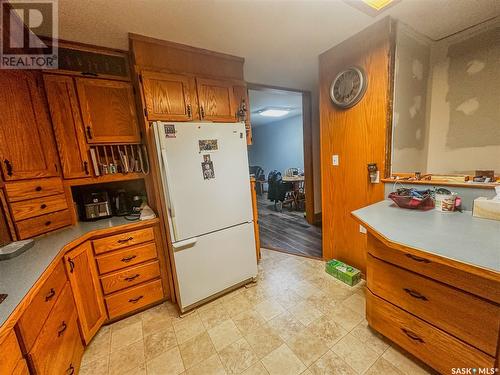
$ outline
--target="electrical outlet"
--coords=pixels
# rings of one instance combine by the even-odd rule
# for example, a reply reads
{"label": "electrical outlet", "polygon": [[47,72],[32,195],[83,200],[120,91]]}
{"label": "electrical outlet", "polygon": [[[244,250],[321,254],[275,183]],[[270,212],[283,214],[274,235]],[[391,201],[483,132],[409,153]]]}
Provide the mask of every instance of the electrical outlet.
{"label": "electrical outlet", "polygon": [[367,233],[367,231],[365,227],[361,225],[359,225],[359,232],[365,234]]}
{"label": "electrical outlet", "polygon": [[339,164],[339,155],[332,155],[332,163],[334,166],[338,166]]}

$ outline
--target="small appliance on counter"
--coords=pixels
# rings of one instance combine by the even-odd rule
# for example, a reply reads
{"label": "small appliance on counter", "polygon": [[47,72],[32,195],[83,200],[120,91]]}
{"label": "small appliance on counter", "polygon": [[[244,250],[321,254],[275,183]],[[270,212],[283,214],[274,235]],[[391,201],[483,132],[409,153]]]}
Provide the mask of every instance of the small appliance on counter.
{"label": "small appliance on counter", "polygon": [[108,193],[104,191],[99,192],[93,192],[85,194],[83,198],[83,220],[88,221],[104,218],[110,217],[112,216],[110,203]]}
{"label": "small appliance on counter", "polygon": [[116,216],[125,216],[129,215],[131,211],[130,212],[129,196],[125,190],[124,189],[120,189],[115,192],[115,193],[112,198],[112,202],[113,214]]}

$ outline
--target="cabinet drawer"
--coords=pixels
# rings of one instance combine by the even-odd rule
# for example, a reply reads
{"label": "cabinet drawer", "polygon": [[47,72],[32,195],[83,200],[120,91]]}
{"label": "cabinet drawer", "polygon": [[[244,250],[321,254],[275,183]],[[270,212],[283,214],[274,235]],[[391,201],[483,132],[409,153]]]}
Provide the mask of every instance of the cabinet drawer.
{"label": "cabinet drawer", "polygon": [[61,178],[49,178],[47,179],[39,179],[20,182],[6,183],[5,187],[8,198],[10,202],[14,202],[29,199],[33,199],[52,195],[63,194],[64,192]]}
{"label": "cabinet drawer", "polygon": [[35,370],[37,375],[62,374],[77,373],[81,356],[83,353],[83,345],[80,336],[77,324],[77,314],[70,286],[67,282],[62,292],[41,331],[32,349],[29,353],[29,357]]}
{"label": "cabinet drawer", "polygon": [[375,257],[433,279],[439,277],[438,281],[466,291],[494,302],[500,304],[500,282],[477,275],[442,262],[435,260],[435,258],[430,259],[424,255],[415,255],[414,251],[408,252],[401,250],[392,248],[387,246],[368,232],[367,248],[369,253]]}
{"label": "cabinet drawer", "polygon": [[163,292],[161,280],[156,280],[127,289],[105,297],[109,318],[112,319],[128,313],[145,306],[160,300],[163,298]]}
{"label": "cabinet drawer", "polygon": [[374,294],[411,313],[493,356],[496,351],[500,320],[500,309],[495,305],[484,300],[395,266],[389,264],[375,258],[368,253],[367,262],[367,286]]}
{"label": "cabinet drawer", "polygon": [[29,369],[28,369],[26,361],[24,359],[20,359],[17,364],[14,370],[11,375],[29,375]]}
{"label": "cabinet drawer", "polygon": [[18,221],[34,217],[53,212],[63,210],[68,208],[66,198],[64,194],[60,194],[58,195],[50,196],[39,198],[16,202],[11,204],[11,208],[13,216],[15,221]]}
{"label": "cabinet drawer", "polygon": [[0,343],[0,374],[11,374],[16,367],[18,362],[22,360],[22,356],[20,348],[14,330],[11,330]]}
{"label": "cabinet drawer", "polygon": [[146,228],[128,232],[99,239],[93,241],[94,250],[96,254],[99,254],[110,251],[141,243],[154,240],[154,233],[153,228]]}
{"label": "cabinet drawer", "polygon": [[367,309],[367,319],[371,327],[390,339],[409,352],[441,373],[450,374],[452,368],[493,368],[496,359],[466,344],[452,336],[413,316],[375,296],[368,289],[366,293]]}
{"label": "cabinet drawer", "polygon": [[33,344],[50,312],[60,295],[67,281],[63,264],[61,261],[53,271],[33,298],[20,319],[18,325],[25,348],[29,352]]}
{"label": "cabinet drawer", "polygon": [[71,224],[72,220],[70,210],[64,210],[28,219],[20,221],[16,223],[17,228],[20,239],[24,239],[29,238],[54,230]]}
{"label": "cabinet drawer", "polygon": [[109,254],[101,255],[96,258],[98,267],[99,273],[102,274],[122,269],[157,257],[157,253],[156,246],[154,242],[153,242],[131,247],[118,251]]}
{"label": "cabinet drawer", "polygon": [[155,278],[159,277],[160,273],[159,266],[159,261],[156,260],[148,263],[132,267],[101,277],[101,282],[104,294],[109,294],[116,291],[124,289]]}

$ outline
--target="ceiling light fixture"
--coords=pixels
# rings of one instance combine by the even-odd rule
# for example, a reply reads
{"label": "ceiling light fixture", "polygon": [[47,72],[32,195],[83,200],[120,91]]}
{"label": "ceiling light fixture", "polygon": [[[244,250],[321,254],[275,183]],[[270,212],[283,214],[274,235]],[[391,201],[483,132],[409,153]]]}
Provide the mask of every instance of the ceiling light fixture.
{"label": "ceiling light fixture", "polygon": [[378,11],[379,11],[388,6],[394,1],[392,0],[361,0],[369,6]]}
{"label": "ceiling light fixture", "polygon": [[268,117],[281,117],[287,115],[290,111],[290,109],[282,108],[268,108],[258,111],[258,112],[261,116]]}
{"label": "ceiling light fixture", "polygon": [[365,13],[373,17],[377,16],[382,12],[400,2],[402,0],[343,0],[344,2]]}

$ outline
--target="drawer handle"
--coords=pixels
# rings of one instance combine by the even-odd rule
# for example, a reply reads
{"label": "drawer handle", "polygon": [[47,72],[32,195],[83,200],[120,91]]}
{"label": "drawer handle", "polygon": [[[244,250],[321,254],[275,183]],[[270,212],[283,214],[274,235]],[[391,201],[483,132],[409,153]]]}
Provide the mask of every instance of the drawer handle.
{"label": "drawer handle", "polygon": [[132,276],[130,276],[125,278],[124,280],[130,282],[136,279],[136,278],[140,276],[140,274],[136,274]]}
{"label": "drawer handle", "polygon": [[413,254],[405,254],[406,256],[407,257],[417,262],[425,263],[429,263],[431,262],[427,259],[412,255]]}
{"label": "drawer handle", "polygon": [[49,292],[46,296],[45,298],[45,302],[47,302],[51,300],[55,295],[56,293],[54,289],[52,287]]}
{"label": "drawer handle", "polygon": [[70,273],[73,273],[74,271],[75,265],[74,261],[70,258],[68,258],[68,262],[70,267]]}
{"label": "drawer handle", "polygon": [[138,256],[134,255],[132,255],[121,259],[121,261],[127,263],[131,261]]}
{"label": "drawer handle", "polygon": [[35,189],[35,191],[39,192],[43,189],[42,188],[41,186],[37,186]]}
{"label": "drawer handle", "polygon": [[64,332],[65,332],[67,328],[67,324],[63,321],[61,327],[57,333],[59,338]]}
{"label": "drawer handle", "polygon": [[71,363],[70,365],[66,372],[67,372],[68,375],[73,375],[75,371],[75,369],[73,365]]}
{"label": "drawer handle", "polygon": [[40,209],[44,209],[48,207],[47,206],[46,204],[41,204]]}
{"label": "drawer handle", "polygon": [[136,303],[144,297],[142,294],[141,296],[135,297],[137,298],[129,299],[128,302],[132,303]]}
{"label": "drawer handle", "polygon": [[420,300],[426,301],[428,300],[427,297],[424,296],[418,292],[408,288],[403,288],[404,291],[412,297],[418,299],[422,299]]}
{"label": "drawer handle", "polygon": [[424,340],[417,335],[411,331],[404,328],[401,328],[402,332],[406,334],[409,338],[415,341],[422,343],[424,343]]}
{"label": "drawer handle", "polygon": [[53,223],[49,220],[44,223],[46,225],[44,226],[49,226]]}
{"label": "drawer handle", "polygon": [[118,243],[123,244],[121,243],[126,243],[134,239],[132,238],[134,237],[129,237],[125,239],[121,239],[117,241]]}

